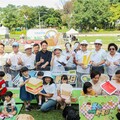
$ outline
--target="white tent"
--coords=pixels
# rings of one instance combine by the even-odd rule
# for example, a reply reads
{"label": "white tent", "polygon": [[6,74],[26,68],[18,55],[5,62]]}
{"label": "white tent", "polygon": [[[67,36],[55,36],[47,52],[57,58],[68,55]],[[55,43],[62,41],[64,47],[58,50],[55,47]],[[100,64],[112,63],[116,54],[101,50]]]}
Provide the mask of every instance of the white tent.
{"label": "white tent", "polygon": [[72,28],[70,30],[65,33],[68,35],[74,35],[78,34],[78,32]]}
{"label": "white tent", "polygon": [[0,26],[0,35],[10,34],[9,33],[9,29],[6,27],[2,26],[1,28]]}

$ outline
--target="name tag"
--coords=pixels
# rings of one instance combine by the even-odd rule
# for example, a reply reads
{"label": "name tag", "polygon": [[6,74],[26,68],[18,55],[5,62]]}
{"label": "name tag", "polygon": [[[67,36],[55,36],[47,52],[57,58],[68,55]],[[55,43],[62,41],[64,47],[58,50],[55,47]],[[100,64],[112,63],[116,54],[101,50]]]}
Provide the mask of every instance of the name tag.
{"label": "name tag", "polygon": [[16,65],[12,65],[11,68],[16,69]]}

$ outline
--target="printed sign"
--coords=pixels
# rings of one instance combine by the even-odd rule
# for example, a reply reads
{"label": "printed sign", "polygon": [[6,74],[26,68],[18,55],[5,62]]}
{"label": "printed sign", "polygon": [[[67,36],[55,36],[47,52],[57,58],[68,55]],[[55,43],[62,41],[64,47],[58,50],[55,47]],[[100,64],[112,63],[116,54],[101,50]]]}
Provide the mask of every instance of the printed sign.
{"label": "printed sign", "polygon": [[117,96],[96,96],[98,97],[92,96],[81,96],[79,99],[79,113],[82,120],[117,120],[116,116],[117,110],[117,108],[119,101]]}

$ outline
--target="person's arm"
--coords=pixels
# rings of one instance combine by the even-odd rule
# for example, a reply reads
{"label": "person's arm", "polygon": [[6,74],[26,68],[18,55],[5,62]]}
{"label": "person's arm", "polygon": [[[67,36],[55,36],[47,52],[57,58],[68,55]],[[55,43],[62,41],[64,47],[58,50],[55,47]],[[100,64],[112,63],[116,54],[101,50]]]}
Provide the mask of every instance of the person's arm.
{"label": "person's arm", "polygon": [[29,79],[24,82],[22,78],[20,78],[20,85],[19,86],[21,87],[26,84],[29,80]]}
{"label": "person's arm", "polygon": [[36,56],[36,65],[39,65],[43,62],[42,57],[40,54],[40,52],[38,52]]}
{"label": "person's arm", "polygon": [[52,58],[50,64],[52,67],[54,64],[54,58],[55,58],[54,54],[52,54]]}
{"label": "person's arm", "polygon": [[53,96],[54,95],[49,93],[45,94],[40,92],[39,95],[42,95],[49,98]]}

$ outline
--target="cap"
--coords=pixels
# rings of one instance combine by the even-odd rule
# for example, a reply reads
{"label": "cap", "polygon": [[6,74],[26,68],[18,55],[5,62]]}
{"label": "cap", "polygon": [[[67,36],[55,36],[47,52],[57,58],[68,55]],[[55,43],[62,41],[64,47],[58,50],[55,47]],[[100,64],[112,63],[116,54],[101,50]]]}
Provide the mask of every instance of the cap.
{"label": "cap", "polygon": [[102,45],[102,40],[100,39],[96,39],[94,43],[95,45],[97,43]]}
{"label": "cap", "polygon": [[57,48],[58,49],[62,51],[61,47],[59,46],[55,46],[54,48],[54,52]]}
{"label": "cap", "polygon": [[85,40],[84,40],[79,44],[84,44],[88,45],[88,42]]}
{"label": "cap", "polygon": [[29,48],[32,49],[32,46],[30,44],[26,44],[24,47],[24,50],[29,49]]}
{"label": "cap", "polygon": [[13,41],[12,46],[14,46],[18,47],[19,45],[19,43],[18,42],[14,42]]}

